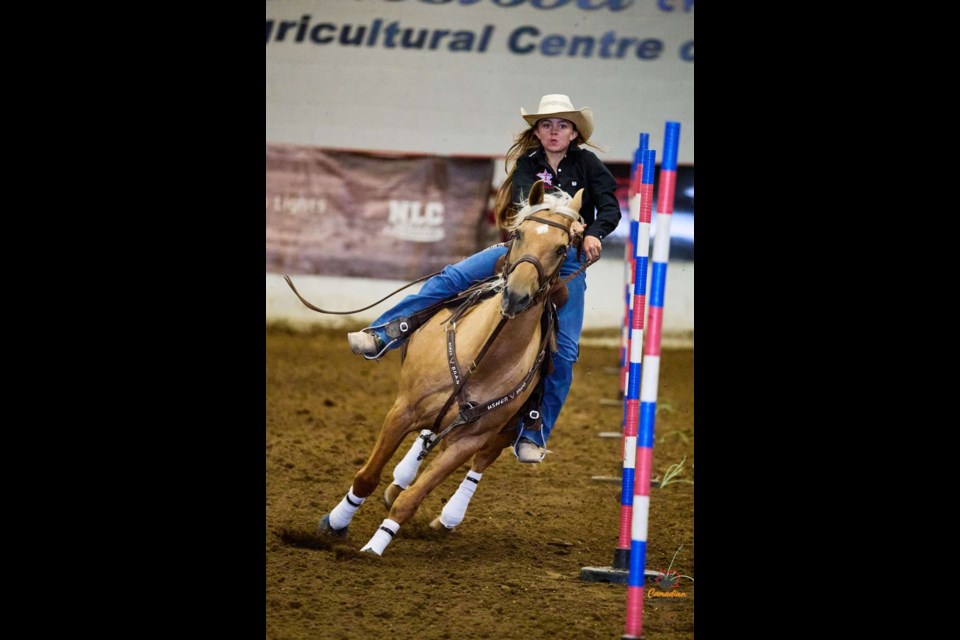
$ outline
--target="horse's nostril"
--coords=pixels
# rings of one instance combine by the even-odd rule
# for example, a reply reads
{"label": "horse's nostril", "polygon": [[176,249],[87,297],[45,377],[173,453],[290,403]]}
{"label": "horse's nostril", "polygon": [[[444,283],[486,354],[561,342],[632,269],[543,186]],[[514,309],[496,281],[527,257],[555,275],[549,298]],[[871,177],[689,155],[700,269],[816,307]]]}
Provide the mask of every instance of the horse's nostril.
{"label": "horse's nostril", "polygon": [[505,290],[502,302],[502,307],[505,313],[511,316],[524,310],[530,303],[532,299],[531,295],[527,293],[522,294]]}

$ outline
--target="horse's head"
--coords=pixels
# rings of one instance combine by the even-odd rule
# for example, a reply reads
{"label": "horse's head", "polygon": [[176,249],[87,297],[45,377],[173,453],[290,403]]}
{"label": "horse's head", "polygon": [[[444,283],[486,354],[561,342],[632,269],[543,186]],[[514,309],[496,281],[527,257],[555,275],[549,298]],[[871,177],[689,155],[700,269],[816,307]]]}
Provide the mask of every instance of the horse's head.
{"label": "horse's head", "polygon": [[579,213],[583,190],[581,189],[571,198],[568,194],[561,192],[557,195],[545,194],[542,181],[537,181],[531,189],[526,205],[522,207],[507,228],[512,234],[510,249],[505,260],[502,276],[505,280],[502,296],[501,314],[511,319],[543,298],[548,290],[557,280],[568,249],[580,238],[571,232],[572,223],[581,220]]}

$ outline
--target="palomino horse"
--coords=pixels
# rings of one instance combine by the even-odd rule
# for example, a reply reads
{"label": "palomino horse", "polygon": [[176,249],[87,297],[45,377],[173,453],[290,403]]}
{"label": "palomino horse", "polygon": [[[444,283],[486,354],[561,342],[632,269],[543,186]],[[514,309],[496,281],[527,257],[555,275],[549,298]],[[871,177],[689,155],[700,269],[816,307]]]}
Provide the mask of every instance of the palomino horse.
{"label": "palomino horse", "polygon": [[[471,307],[461,318],[439,312],[410,337],[401,371],[398,395],[384,422],[368,460],[356,474],[352,487],[340,503],[321,519],[317,532],[343,537],[358,507],[377,489],[383,469],[408,434],[420,430],[420,436],[394,472],[394,481],[383,495],[390,514],[362,550],[381,555],[402,524],[411,519],[426,496],[460,466],[473,457],[470,473],[432,526],[451,529],[460,523],[482,472],[514,441],[521,408],[536,386],[548,339],[541,318],[569,248],[581,239],[570,230],[574,221],[580,220],[582,189],[574,196],[545,194],[542,182],[534,183],[526,204],[507,226],[513,237],[499,278],[489,285],[496,293]],[[445,446],[414,482],[421,461],[442,436]]]}

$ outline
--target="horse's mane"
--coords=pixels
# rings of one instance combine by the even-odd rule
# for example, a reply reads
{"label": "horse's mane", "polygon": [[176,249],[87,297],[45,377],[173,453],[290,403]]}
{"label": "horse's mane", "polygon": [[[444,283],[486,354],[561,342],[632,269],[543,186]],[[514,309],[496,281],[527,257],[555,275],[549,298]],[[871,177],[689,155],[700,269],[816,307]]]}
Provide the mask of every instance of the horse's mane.
{"label": "horse's mane", "polygon": [[530,205],[525,201],[519,201],[514,205],[518,212],[505,226],[506,231],[511,232],[515,230],[531,215],[539,211],[547,211],[561,215],[575,221],[583,221],[579,213],[567,207],[573,197],[557,187],[552,194],[545,193],[543,197],[543,203],[539,205]]}

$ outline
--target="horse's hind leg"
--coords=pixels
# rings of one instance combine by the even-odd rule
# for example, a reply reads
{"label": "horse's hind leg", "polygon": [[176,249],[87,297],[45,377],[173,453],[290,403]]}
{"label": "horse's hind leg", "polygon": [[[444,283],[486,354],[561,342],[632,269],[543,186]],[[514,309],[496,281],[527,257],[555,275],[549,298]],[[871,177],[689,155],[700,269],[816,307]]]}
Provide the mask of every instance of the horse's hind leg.
{"label": "horse's hind leg", "polygon": [[483,436],[470,436],[449,444],[410,487],[399,495],[391,508],[389,517],[384,520],[376,533],[361,550],[381,555],[403,523],[413,516],[424,498],[457,468],[465,462],[483,446]]}
{"label": "horse's hind leg", "polygon": [[[424,441],[422,437],[417,437],[409,450],[402,460],[395,467],[393,473],[393,481],[384,492],[384,505],[389,510],[400,493],[408,487],[415,479],[421,463],[419,456],[423,449]],[[431,430],[425,429],[420,432],[419,436],[428,436],[432,434]]]}
{"label": "horse's hind leg", "polygon": [[383,468],[395,452],[403,438],[408,433],[406,425],[412,424],[412,418],[404,405],[397,401],[389,412],[380,431],[373,450],[364,466],[357,472],[352,485],[345,496],[330,513],[323,516],[318,525],[318,531],[342,537],[347,536],[347,528],[356,512],[366,499],[378,486]]}
{"label": "horse's hind leg", "polygon": [[430,524],[432,528],[440,530],[451,530],[460,524],[463,520],[470,501],[480,481],[483,471],[491,465],[499,456],[505,447],[509,446],[515,437],[515,433],[511,428],[506,431],[498,434],[480,449],[474,457],[473,464],[455,493],[445,505],[440,516],[436,517]]}

